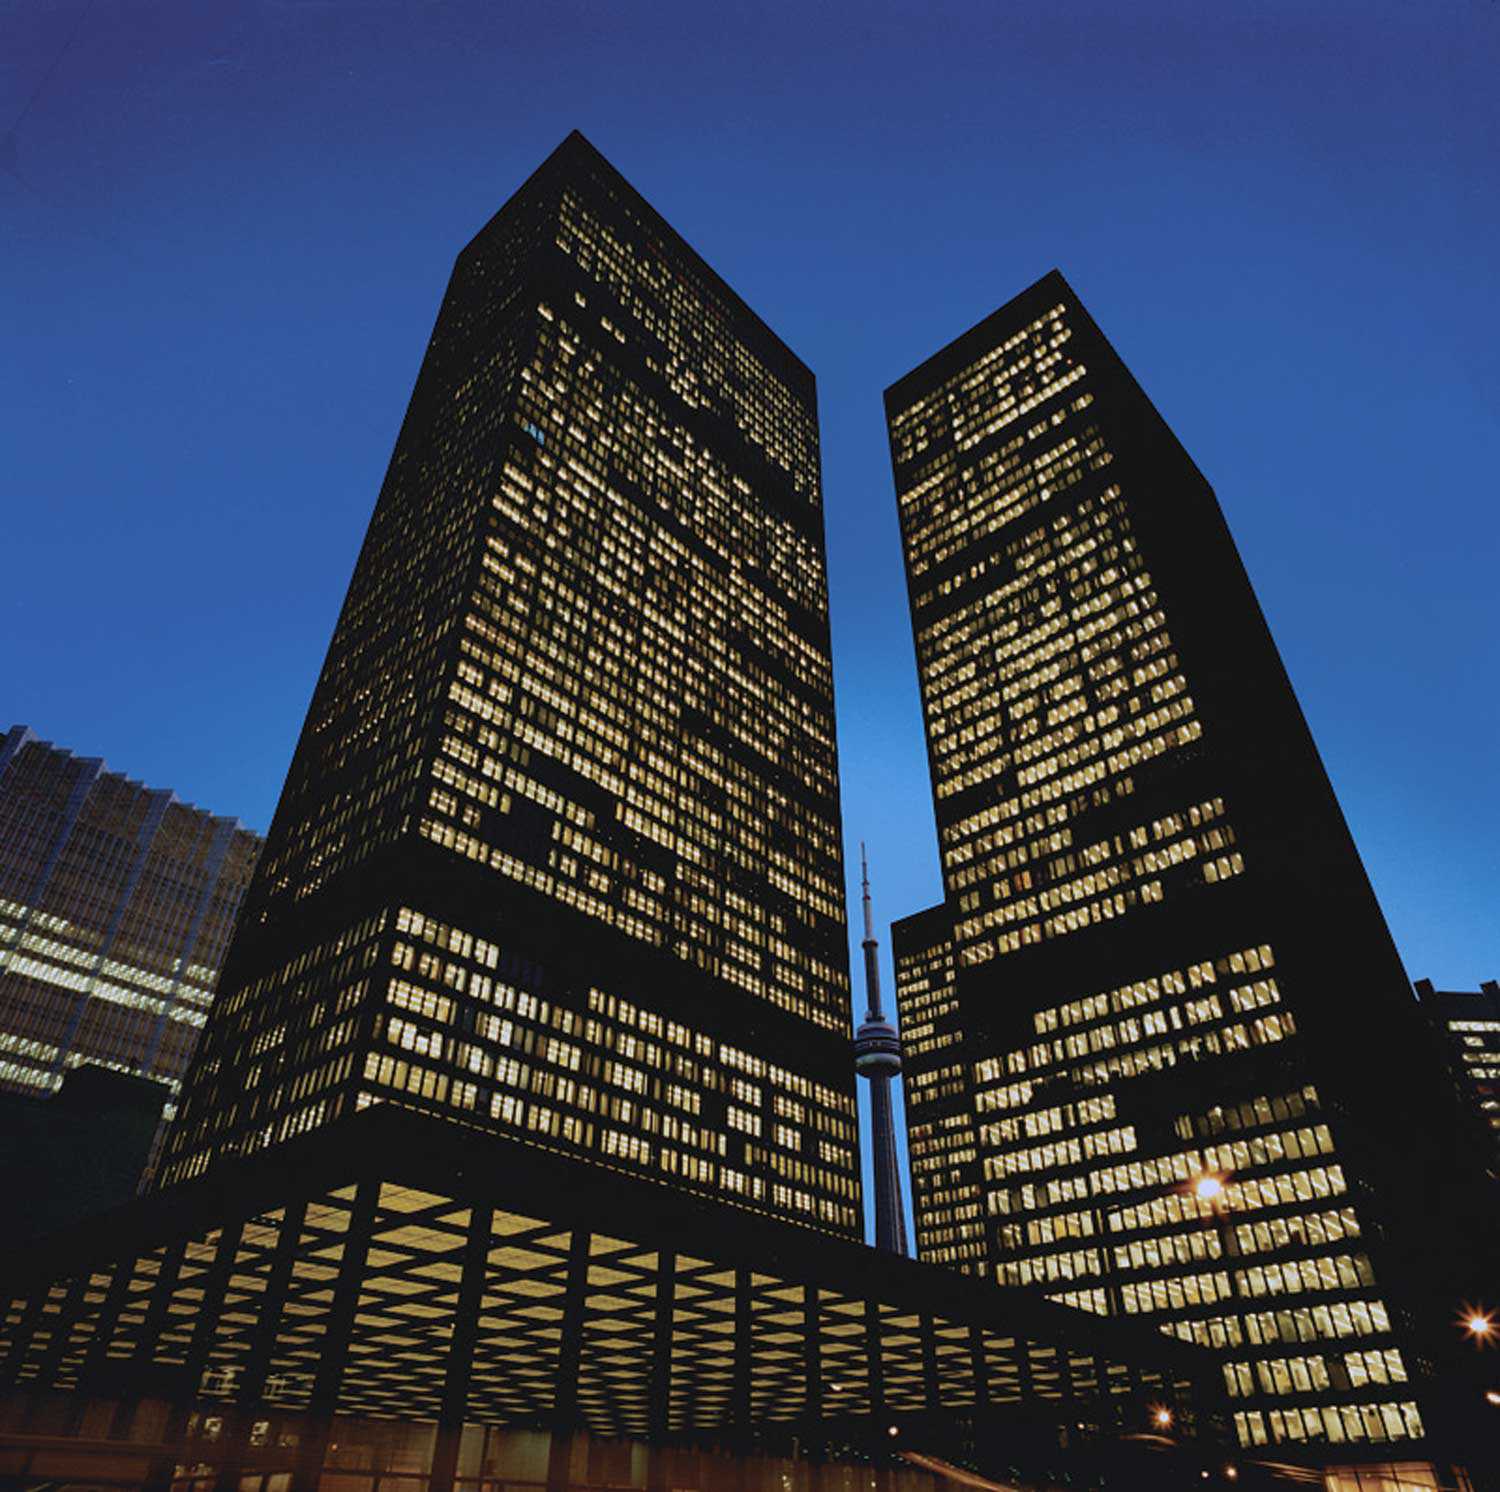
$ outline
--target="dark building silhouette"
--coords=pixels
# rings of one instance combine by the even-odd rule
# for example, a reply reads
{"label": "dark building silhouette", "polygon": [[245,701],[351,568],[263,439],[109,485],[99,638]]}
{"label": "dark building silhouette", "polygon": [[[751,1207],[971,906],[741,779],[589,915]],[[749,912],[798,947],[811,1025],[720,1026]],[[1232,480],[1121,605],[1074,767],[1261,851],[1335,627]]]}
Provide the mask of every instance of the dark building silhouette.
{"label": "dark building silhouette", "polygon": [[1482,1382],[1466,1373],[1454,1313],[1493,1269],[1492,1239],[1462,1183],[1473,1157],[1462,1149],[1392,942],[1213,493],[1061,276],[1053,272],[891,387],[886,397],[944,882],[944,903],[893,928],[919,1254],[1098,1313],[1131,1316],[1222,1352],[1239,1443],[1295,1458],[1425,1464],[1484,1441]]}
{"label": "dark building silhouette", "polygon": [[76,756],[15,725],[0,741],[0,1092],[37,1096],[58,1091],[70,1069],[87,1062],[159,1080],[168,1086],[166,1117],[172,1118],[178,1087],[212,1002],[219,966],[263,841],[233,818],[216,816],[109,770],[101,759]]}
{"label": "dark building silhouette", "polygon": [[1438,991],[1431,980],[1419,979],[1413,985],[1429,1024],[1440,1043],[1441,1055],[1463,1104],[1485,1135],[1490,1148],[1490,1173],[1495,1186],[1500,1188],[1500,981],[1483,981],[1477,991]]}
{"label": "dark building silhouette", "polygon": [[223,1156],[254,1153],[372,1103],[393,1102],[518,1137],[850,1238],[862,1233],[854,1081],[848,1060],[849,982],[814,380],[810,372],[579,134],[571,136],[459,255],[283,791],[164,1170],[169,1181],[201,1175]]}
{"label": "dark building silhouette", "polygon": [[11,1241],[40,1236],[123,1204],[135,1195],[147,1166],[169,1092],[166,1084],[90,1065],[69,1068],[57,1092],[44,1097],[0,1092],[0,1194],[9,1199]]}

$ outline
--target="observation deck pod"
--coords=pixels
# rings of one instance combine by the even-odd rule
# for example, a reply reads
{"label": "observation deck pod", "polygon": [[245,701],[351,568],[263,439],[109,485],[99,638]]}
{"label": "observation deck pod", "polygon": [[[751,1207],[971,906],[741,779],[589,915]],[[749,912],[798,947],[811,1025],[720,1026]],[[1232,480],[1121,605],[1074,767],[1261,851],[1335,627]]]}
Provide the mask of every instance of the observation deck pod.
{"label": "observation deck pod", "polygon": [[884,1076],[891,1077],[899,1074],[902,1066],[900,1039],[894,1025],[883,1018],[867,1020],[857,1028],[854,1044],[856,1071],[865,1077]]}

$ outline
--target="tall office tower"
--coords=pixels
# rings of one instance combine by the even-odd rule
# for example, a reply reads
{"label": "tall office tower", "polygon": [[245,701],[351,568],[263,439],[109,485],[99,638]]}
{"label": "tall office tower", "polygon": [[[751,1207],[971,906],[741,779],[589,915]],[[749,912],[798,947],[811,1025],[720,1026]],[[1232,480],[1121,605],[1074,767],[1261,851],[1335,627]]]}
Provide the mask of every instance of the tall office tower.
{"label": "tall office tower", "polygon": [[1464,1171],[1435,1074],[1412,1056],[1423,1041],[1399,960],[1213,493],[1062,278],[1053,272],[894,385],[886,397],[944,881],[944,903],[894,929],[919,1250],[1093,1311],[1144,1316],[1177,1336],[1222,1348],[1241,1443],[1429,1454],[1419,1442],[1450,1444],[1480,1393],[1445,1399],[1430,1373],[1449,1347],[1459,1297],[1484,1266],[1472,1218],[1449,1224]]}
{"label": "tall office tower", "polygon": [[876,1247],[905,1256],[909,1253],[892,1106],[892,1083],[901,1071],[901,1044],[895,1027],[886,1019],[881,998],[877,941],[875,934],[867,862],[861,845],[862,899],[864,929],[863,952],[867,997],[866,1017],[857,1029],[855,1041],[856,1071],[870,1082],[871,1106],[872,1169],[875,1196]]}
{"label": "tall office tower", "polygon": [[161,1080],[175,1095],[213,998],[219,967],[263,841],[232,818],[217,817],[107,769],[102,759],[77,757],[16,725],[0,741],[0,1091],[35,1094],[57,1091],[67,1070],[88,1062]]}
{"label": "tall office tower", "polygon": [[848,1059],[849,988],[814,381],[811,373],[580,135],[571,135],[459,255],[307,718],[164,1171],[168,1181],[196,1175],[224,1156],[254,1152],[372,1103],[402,1103],[845,1236],[860,1232],[855,1086]]}
{"label": "tall office tower", "polygon": [[1500,981],[1482,981],[1478,991],[1438,991],[1431,980],[1418,979],[1414,987],[1461,1102],[1484,1132],[1490,1149],[1490,1168],[1495,1184],[1500,1187]]}

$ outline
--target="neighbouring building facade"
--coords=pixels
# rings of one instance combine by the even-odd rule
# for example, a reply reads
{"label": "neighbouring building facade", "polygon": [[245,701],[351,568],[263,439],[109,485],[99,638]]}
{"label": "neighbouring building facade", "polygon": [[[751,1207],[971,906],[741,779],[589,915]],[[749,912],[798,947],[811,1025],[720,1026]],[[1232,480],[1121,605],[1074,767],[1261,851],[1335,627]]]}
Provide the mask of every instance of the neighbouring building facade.
{"label": "neighbouring building facade", "polygon": [[68,1070],[88,1063],[159,1080],[176,1096],[213,998],[218,971],[263,841],[233,818],[215,816],[108,769],[102,759],[81,757],[37,738],[30,729],[16,725],[0,741],[0,1091],[38,1096],[58,1091]]}
{"label": "neighbouring building facade", "polygon": [[459,256],[284,789],[163,1173],[169,1182],[204,1173],[222,1156],[253,1153],[372,1103],[399,1102],[850,1238],[862,1235],[847,945],[814,379],[807,369],[579,134],[562,145]]}
{"label": "neighbouring building facade", "polygon": [[1479,1380],[1444,1378],[1460,1296],[1492,1270],[1439,1083],[1419,1059],[1420,1019],[1382,917],[1212,490],[1061,277],[1053,272],[891,387],[886,398],[944,884],[944,902],[893,927],[919,1255],[1099,1313],[1132,1316],[1221,1352],[1239,1443],[1315,1460],[1385,1460],[1415,1468],[1483,1431]]}
{"label": "neighbouring building facade", "polygon": [[1446,1065],[1464,1105],[1487,1134],[1492,1149],[1491,1170],[1500,1186],[1500,981],[1483,981],[1477,991],[1438,991],[1431,980],[1419,979],[1413,985],[1432,1029],[1439,1040]]}

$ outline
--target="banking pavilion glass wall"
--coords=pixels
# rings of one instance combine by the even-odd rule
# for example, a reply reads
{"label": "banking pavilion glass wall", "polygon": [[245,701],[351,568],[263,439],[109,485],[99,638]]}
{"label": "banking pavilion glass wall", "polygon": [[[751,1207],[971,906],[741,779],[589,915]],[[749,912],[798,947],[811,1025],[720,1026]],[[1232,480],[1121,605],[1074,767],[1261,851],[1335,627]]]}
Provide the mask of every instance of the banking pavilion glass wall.
{"label": "banking pavilion glass wall", "polygon": [[1390,1107],[1390,1093],[1426,1091],[1397,1055],[1415,1032],[1399,963],[1212,492],[1060,276],[1053,273],[891,388],[887,404],[943,875],[944,903],[893,928],[918,1244],[922,1257],[1040,1291],[1085,1310],[1145,1318],[1173,1335],[1220,1349],[1242,1444],[1384,1446],[1423,1440],[1436,1394],[1410,1326],[1433,1319],[1430,1302],[1392,1294],[1412,1255],[1413,1170],[1433,1160]]}
{"label": "banking pavilion glass wall", "polygon": [[847,1041],[849,997],[815,395],[812,375],[592,148],[572,135],[459,257],[302,734],[168,1170],[181,1179],[379,1101],[417,1106],[836,1233],[860,1231],[855,1097]]}

